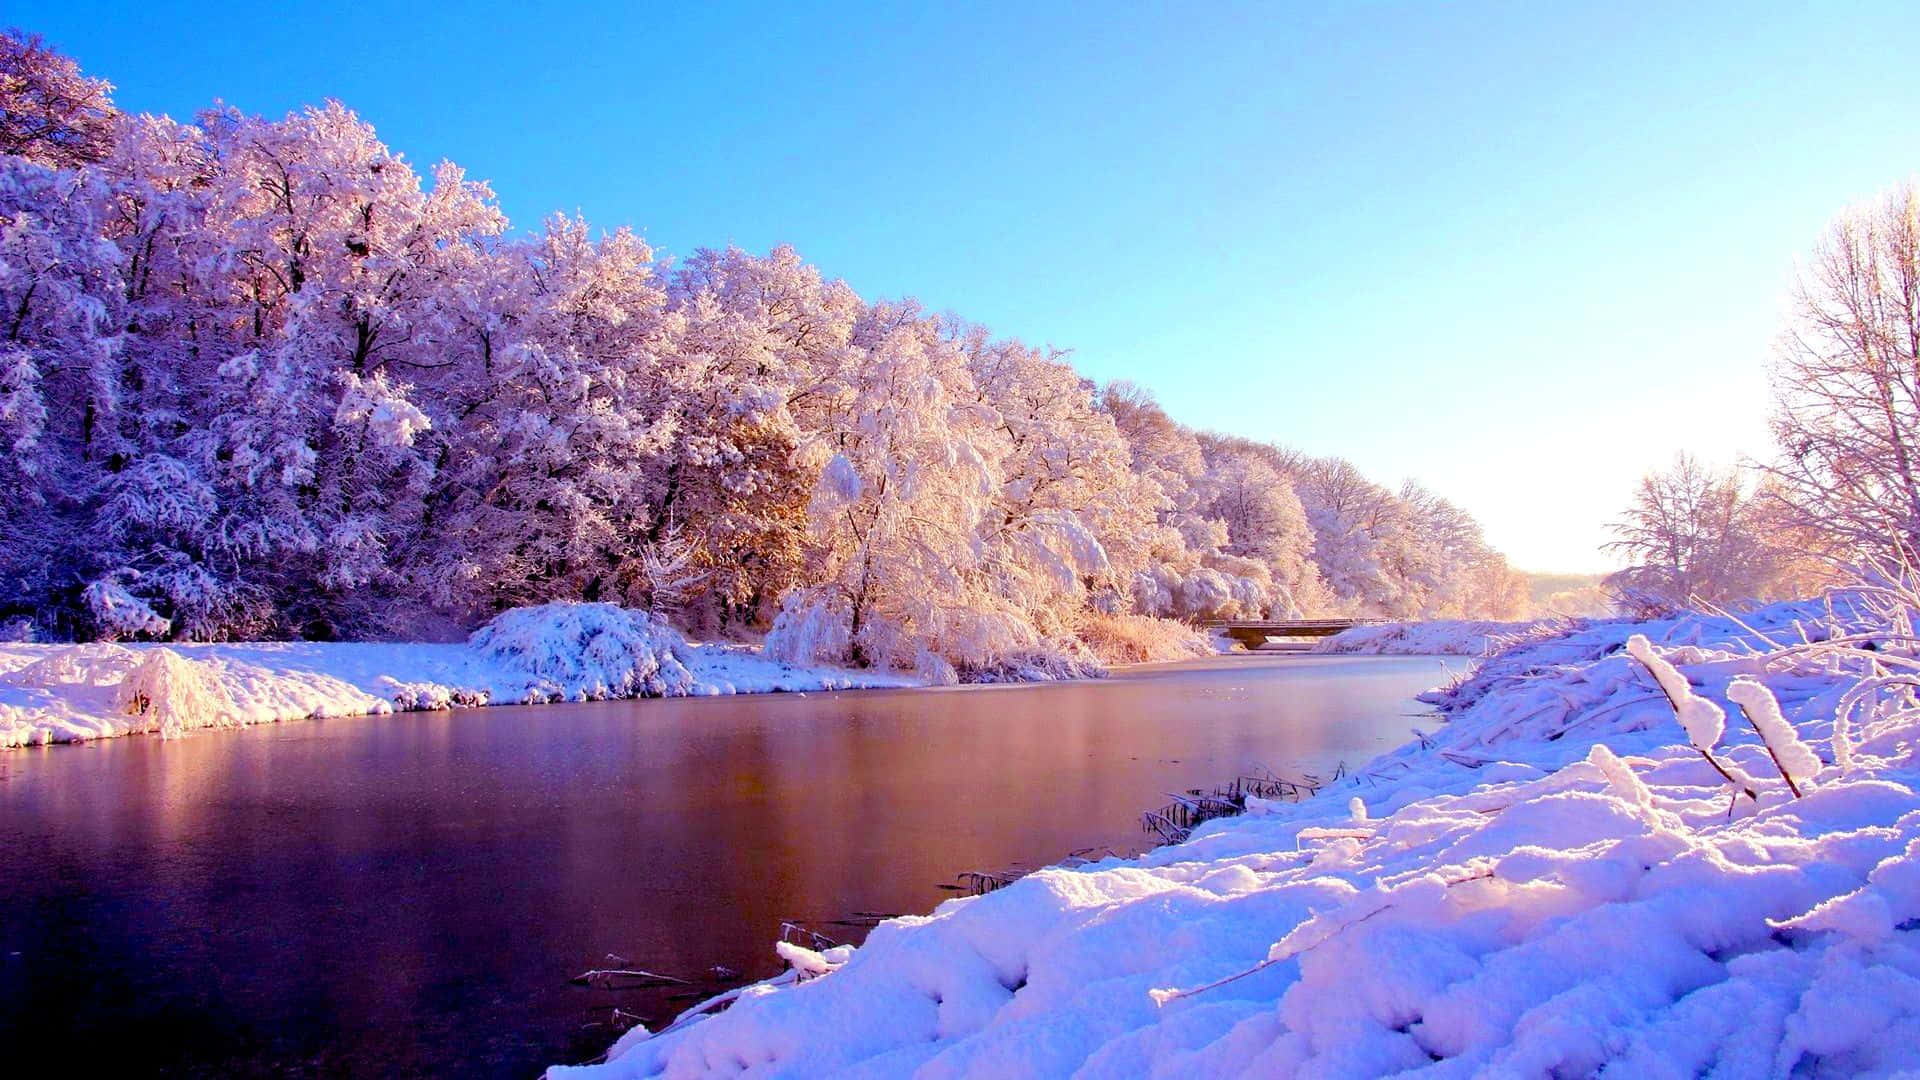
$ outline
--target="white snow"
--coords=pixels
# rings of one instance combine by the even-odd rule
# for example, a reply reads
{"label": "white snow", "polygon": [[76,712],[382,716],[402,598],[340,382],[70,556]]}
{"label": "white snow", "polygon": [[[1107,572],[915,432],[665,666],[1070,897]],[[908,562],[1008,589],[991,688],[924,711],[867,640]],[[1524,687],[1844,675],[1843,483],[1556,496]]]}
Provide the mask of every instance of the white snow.
{"label": "white snow", "polygon": [[[843,962],[789,955],[793,971],[732,995],[726,1012],[695,1011],[659,1034],[629,1033],[601,1066],[552,1069],[550,1077],[1214,1077],[1426,1075],[1882,1076],[1920,1067],[1920,718],[1901,676],[1920,671],[1911,642],[1858,597],[1767,609],[1748,617],[1573,625],[1490,656],[1472,676],[1431,695],[1450,719],[1436,734],[1382,756],[1312,799],[1205,824],[1188,841],[1137,858],[1046,869],[983,897],[946,901],[931,916],[889,920]],[[1685,694],[1720,707],[1737,678],[1763,685],[1819,774],[1796,800],[1753,730],[1685,731],[1647,668],[1623,650],[1629,635],[1645,637],[1644,655],[1671,666]],[[1852,770],[1831,766],[1835,710],[1851,701]],[[1756,797],[1735,796],[1701,749],[1750,776]]]}
{"label": "white snow", "polygon": [[1456,655],[1482,657],[1520,642],[1558,636],[1574,624],[1564,619],[1542,619],[1529,621],[1509,622],[1478,620],[1437,620],[1421,622],[1393,622],[1355,627],[1317,642],[1314,652],[1379,655]]}
{"label": "white snow", "polygon": [[1644,635],[1634,634],[1626,642],[1626,652],[1651,672],[1676,712],[1678,722],[1687,733],[1692,746],[1708,752],[1718,744],[1725,729],[1725,711],[1715,703],[1694,693],[1689,682],[1672,663],[1656,652]]}
{"label": "white snow", "polygon": [[464,643],[29,644],[0,642],[0,747],[76,741],[141,732],[178,734],[191,729],[486,704],[514,704],[611,698],[847,689],[917,685],[898,674],[779,662],[749,646],[690,643],[654,617],[604,604],[553,604],[505,612]]}
{"label": "white snow", "polygon": [[1744,676],[1732,680],[1727,689],[1727,697],[1750,719],[1778,768],[1803,791],[1821,769],[1821,762],[1812,749],[1808,747],[1791,724],[1786,721],[1772,692],[1759,680]]}

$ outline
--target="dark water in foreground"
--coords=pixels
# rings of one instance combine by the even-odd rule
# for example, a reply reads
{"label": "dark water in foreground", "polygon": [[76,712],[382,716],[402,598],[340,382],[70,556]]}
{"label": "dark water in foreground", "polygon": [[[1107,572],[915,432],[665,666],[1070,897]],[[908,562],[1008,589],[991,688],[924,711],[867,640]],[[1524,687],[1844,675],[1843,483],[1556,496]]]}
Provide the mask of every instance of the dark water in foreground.
{"label": "dark water in foreground", "polygon": [[[1052,861],[1079,847],[1139,848],[1138,815],[1177,789],[1209,785],[1263,765],[1283,775],[1358,763],[1408,737],[1415,693],[1445,676],[1432,658],[1258,656],[1136,669],[1106,681],[1060,685],[503,708],[307,722],[164,741],[150,737],[0,752],[0,1074],[44,1053],[86,1075],[351,1076],[433,1075],[531,1077],[548,1063],[583,1060],[606,1047],[614,1005],[659,1024],[686,1005],[662,991],[569,986],[568,978],[616,954],[655,972],[692,976],[722,964],[756,976],[777,970],[770,948],[783,920],[831,920],[859,912],[924,912],[950,894],[937,887],[959,871]],[[822,932],[855,941],[864,931],[821,924]]]}

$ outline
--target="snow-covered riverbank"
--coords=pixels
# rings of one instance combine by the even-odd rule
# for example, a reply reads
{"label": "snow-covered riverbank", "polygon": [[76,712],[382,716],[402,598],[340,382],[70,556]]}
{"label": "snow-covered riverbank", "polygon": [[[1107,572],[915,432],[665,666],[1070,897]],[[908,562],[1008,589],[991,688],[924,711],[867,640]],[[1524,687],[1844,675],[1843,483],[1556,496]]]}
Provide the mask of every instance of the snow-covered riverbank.
{"label": "snow-covered riverbank", "polygon": [[[1188,841],[1129,860],[1042,871],[991,894],[882,924],[859,949],[817,953],[782,945],[789,973],[741,992],[725,1013],[689,1017],[658,1035],[634,1030],[584,1076],[1135,1077],[1498,1073],[1519,1076],[1611,1072],[1649,1076],[1864,1075],[1920,1067],[1920,769],[1911,602],[1858,594],[1839,603],[1777,606],[1747,618],[1592,624],[1513,646],[1432,697],[1449,719],[1430,736],[1381,757],[1302,804],[1255,802],[1248,815],[1203,825]],[[1685,680],[1665,688],[1625,644],[1643,634],[1654,666],[1675,665]],[[1745,713],[1768,725],[1774,697],[1785,719],[1763,743]]]}
{"label": "snow-covered riverbank", "polygon": [[1359,626],[1316,642],[1313,651],[1321,653],[1375,655],[1451,655],[1483,657],[1522,642],[1563,635],[1575,626],[1588,623],[1555,618],[1512,622],[1475,620],[1436,620],[1424,622],[1398,622]]}
{"label": "snow-covered riverbank", "polygon": [[465,642],[453,643],[37,644],[0,644],[0,747],[83,740],[143,732],[177,733],[191,729],[394,712],[398,710],[645,696],[677,696],[911,686],[917,681],[897,674],[782,663],[747,645],[690,644],[663,623],[610,605],[579,605],[524,609],[506,614]]}

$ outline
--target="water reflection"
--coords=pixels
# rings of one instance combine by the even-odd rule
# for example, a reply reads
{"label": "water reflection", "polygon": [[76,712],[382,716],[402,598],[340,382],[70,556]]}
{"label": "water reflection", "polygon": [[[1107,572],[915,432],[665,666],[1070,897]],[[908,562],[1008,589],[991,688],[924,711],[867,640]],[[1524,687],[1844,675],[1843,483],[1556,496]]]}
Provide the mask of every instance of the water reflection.
{"label": "water reflection", "polygon": [[715,964],[769,973],[769,945],[782,919],[831,919],[857,911],[922,912],[949,895],[936,887],[959,871],[1048,861],[1079,847],[1138,848],[1137,814],[1174,792],[1262,766],[1286,774],[1360,761],[1408,736],[1413,693],[1445,675],[1431,658],[1234,658],[1136,671],[1103,683],[520,708],[319,721],[166,741],[144,738],[0,754],[0,1042],[63,1048],[128,1074],[521,1076],[604,1047],[607,1031],[580,1028],[593,1009],[621,1003],[659,1020],[678,1002],[566,985],[565,978],[616,953],[657,971],[696,972]]}

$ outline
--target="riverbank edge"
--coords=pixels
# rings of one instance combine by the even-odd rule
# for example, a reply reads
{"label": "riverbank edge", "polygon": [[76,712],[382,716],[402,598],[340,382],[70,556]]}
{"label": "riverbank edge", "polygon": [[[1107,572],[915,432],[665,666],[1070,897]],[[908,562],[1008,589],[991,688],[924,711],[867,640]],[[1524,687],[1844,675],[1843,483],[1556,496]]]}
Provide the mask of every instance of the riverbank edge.
{"label": "riverbank edge", "polygon": [[[693,681],[683,692],[653,693],[643,685],[623,693],[584,687],[538,687],[522,673],[502,671],[467,643],[295,642],[236,643],[0,643],[0,750],[81,743],[140,734],[178,735],[195,730],[467,708],[661,698],[919,689],[972,689],[1037,685],[1063,680],[1048,678],[939,684],[908,674],[824,665],[797,665],[766,657],[757,644],[729,642],[684,642],[672,650]],[[133,710],[119,689],[131,671],[156,650],[170,651],[199,668],[229,705],[170,726],[165,717]],[[1207,658],[1203,655],[1110,664],[1096,677]]]}
{"label": "riverbank edge", "polygon": [[[1447,724],[1367,763],[1332,788],[1296,804],[1248,799],[1246,815],[1205,823],[1186,840],[1132,858],[1045,869],[991,893],[881,924],[863,946],[820,953],[781,944],[786,974],[697,1006],[661,1032],[629,1031],[598,1066],[552,1068],[549,1078],[704,1074],[699,1062],[767,1062],[771,1075],[809,1075],[861,1066],[863,1075],[907,1075],[928,1064],[941,1076],[987,1076],[1012,1065],[1037,1074],[1105,1075],[1102,1065],[1141,1075],[1267,1075],[1338,1064],[1377,1072],[1429,1067],[1593,1070],[1614,1060],[1691,1069],[1816,1058],[1871,1066],[1920,1064],[1920,1050],[1880,1023],[1815,1040],[1810,1029],[1892,988],[1899,975],[1859,949],[1893,942],[1901,971],[1920,963],[1920,890],[1898,887],[1920,864],[1920,799],[1908,746],[1920,720],[1911,712],[1860,716],[1849,735],[1840,706],[1904,640],[1912,613],[1841,613],[1831,599],[1730,617],[1584,624],[1510,643],[1467,674],[1422,696],[1447,713]],[[1770,736],[1723,726],[1704,755],[1675,719],[1758,699],[1740,680],[1756,683],[1786,716]],[[1800,790],[1775,750],[1780,737],[1799,750]],[[1691,687],[1675,702],[1660,663]],[[1623,646],[1636,635],[1658,643],[1629,659]],[[1255,907],[1243,925],[1224,918],[1238,904]],[[1407,948],[1432,961],[1406,968]]]}
{"label": "riverbank edge", "polygon": [[[434,710],[649,698],[916,688],[927,684],[908,675],[823,665],[796,665],[766,658],[755,645],[684,643],[671,651],[692,680],[661,694],[642,683],[624,688],[578,681],[573,686],[540,679],[488,658],[468,643],[250,642],[246,643],[125,643],[54,644],[0,643],[0,750],[147,734],[177,735],[196,730]],[[127,684],[162,651],[182,660],[162,676],[172,700],[141,699]]]}

